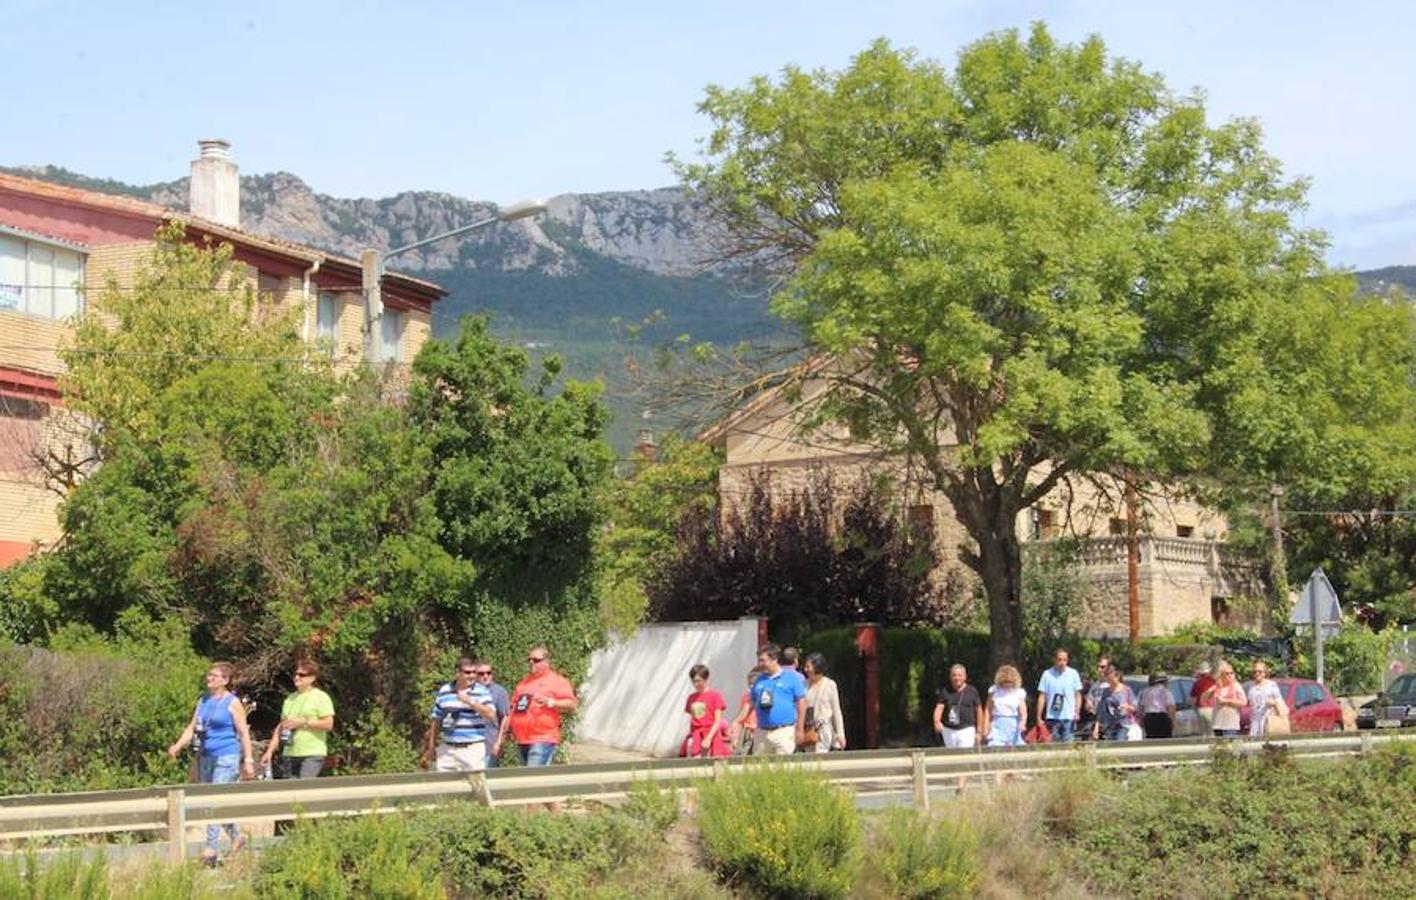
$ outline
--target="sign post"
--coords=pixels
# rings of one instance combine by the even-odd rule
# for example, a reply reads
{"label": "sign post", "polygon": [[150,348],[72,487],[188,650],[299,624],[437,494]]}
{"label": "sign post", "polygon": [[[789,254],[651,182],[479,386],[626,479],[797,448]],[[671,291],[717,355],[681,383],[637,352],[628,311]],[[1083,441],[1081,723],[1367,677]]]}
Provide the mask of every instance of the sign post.
{"label": "sign post", "polygon": [[1325,633],[1330,629],[1335,633],[1341,621],[1341,609],[1338,595],[1322,569],[1318,567],[1313,572],[1303,588],[1301,599],[1291,613],[1290,623],[1299,626],[1312,623],[1315,645],[1315,674],[1317,682],[1324,683],[1324,668],[1323,645]]}

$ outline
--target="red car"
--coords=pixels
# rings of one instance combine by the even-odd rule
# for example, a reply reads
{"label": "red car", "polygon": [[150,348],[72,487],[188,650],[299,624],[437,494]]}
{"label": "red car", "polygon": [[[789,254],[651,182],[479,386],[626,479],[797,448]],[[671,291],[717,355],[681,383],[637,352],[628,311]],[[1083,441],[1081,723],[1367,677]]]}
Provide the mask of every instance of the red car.
{"label": "red car", "polygon": [[[1311,679],[1291,678],[1273,678],[1273,682],[1278,686],[1289,709],[1291,728],[1294,732],[1340,731],[1342,727],[1342,708],[1325,685]],[[1251,708],[1246,706],[1241,711],[1241,732],[1247,735],[1250,724]],[[1244,682],[1246,696],[1252,687],[1252,682]]]}

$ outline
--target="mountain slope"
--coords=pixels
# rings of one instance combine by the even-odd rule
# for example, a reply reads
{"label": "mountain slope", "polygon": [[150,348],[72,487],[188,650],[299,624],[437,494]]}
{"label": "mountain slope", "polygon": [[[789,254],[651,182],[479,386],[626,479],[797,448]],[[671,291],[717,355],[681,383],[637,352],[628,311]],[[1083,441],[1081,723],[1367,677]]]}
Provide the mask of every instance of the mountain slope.
{"label": "mountain slope", "polygon": [[[434,333],[447,335],[465,313],[491,313],[496,332],[538,353],[560,353],[568,377],[605,380],[607,401],[616,416],[610,439],[620,449],[628,448],[637,427],[657,427],[627,396],[624,357],[682,334],[723,344],[780,337],[780,326],[767,312],[764,292],[704,269],[708,248],[706,221],[677,188],[554,197],[543,216],[490,226],[395,258],[390,267],[434,280],[448,289],[450,295],[435,308]],[[385,199],[340,198],[318,193],[289,172],[241,177],[242,227],[254,233],[286,239],[355,257],[366,247],[393,248],[494,215],[496,206],[437,192],[409,191]],[[84,176],[53,166],[2,171],[98,191],[136,197],[180,209],[187,206],[187,179],[142,186]],[[641,331],[635,347],[625,344],[625,330],[652,317],[656,322]]]}

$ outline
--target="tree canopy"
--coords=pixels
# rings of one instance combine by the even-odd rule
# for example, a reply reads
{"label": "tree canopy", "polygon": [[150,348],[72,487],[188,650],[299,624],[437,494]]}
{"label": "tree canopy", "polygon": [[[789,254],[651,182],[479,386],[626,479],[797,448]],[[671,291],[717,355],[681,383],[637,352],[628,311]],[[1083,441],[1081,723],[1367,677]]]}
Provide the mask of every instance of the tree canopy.
{"label": "tree canopy", "polygon": [[594,551],[611,463],[597,387],[557,383],[554,360],[532,383],[525,353],[495,343],[483,319],[468,319],[451,342],[429,341],[402,380],[407,400],[395,403],[387,385],[360,367],[342,374],[325,354],[302,345],[293,318],[234,274],[230,248],[195,246],[173,228],[160,235],[152,261],[129,288],[108,285],[66,351],[65,395],[89,430],[100,464],[70,490],[60,510],[63,539],[54,551],[23,564],[0,585],[14,603],[0,627],[37,642],[75,625],[110,635],[139,620],[181,624],[198,653],[235,660],[247,689],[281,689],[291,658],[308,653],[323,659],[350,738],[386,720],[410,728],[423,726],[421,691],[462,653],[477,651],[514,673],[528,645],[546,642],[573,675],[602,640]]}
{"label": "tree canopy", "polygon": [[952,70],[877,41],[840,72],[786,70],[738,89],[710,88],[700,108],[714,123],[702,162],[679,165],[683,178],[726,226],[723,253],[776,267],[788,275],[772,309],[801,328],[811,350],[841,362],[811,373],[832,383],[806,420],[846,422],[854,438],[916,457],[951,503],[972,540],[962,556],[978,573],[988,596],[994,660],[1017,663],[1021,647],[1019,514],[1072,474],[1124,470],[1166,479],[1235,478],[1267,482],[1348,466],[1352,457],[1378,452],[1411,405],[1411,308],[1357,295],[1355,280],[1326,270],[1323,235],[1301,226],[1305,183],[1285,176],[1252,120],[1209,123],[1200,96],[1177,95],[1135,63],[1109,56],[1100,38],[1061,46],[1040,23],[1026,35],[1000,31],[962,50]]}

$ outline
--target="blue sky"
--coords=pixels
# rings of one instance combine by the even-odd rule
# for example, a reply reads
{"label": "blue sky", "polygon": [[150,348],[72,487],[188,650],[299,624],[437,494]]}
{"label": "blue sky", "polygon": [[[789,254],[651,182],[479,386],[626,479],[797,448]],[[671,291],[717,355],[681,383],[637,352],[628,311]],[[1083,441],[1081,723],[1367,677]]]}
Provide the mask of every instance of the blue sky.
{"label": "blue sky", "polygon": [[877,35],[944,62],[986,32],[1044,19],[1064,41],[1099,32],[1113,52],[1139,61],[1179,89],[1204,88],[1212,117],[1257,117],[1287,171],[1313,179],[1308,222],[1331,232],[1333,262],[1352,265],[1416,264],[1416,119],[1414,115],[1416,5],[1403,2],[1026,2],[950,0],[641,2],[637,0],[549,0],[381,3],[362,1],[217,4],[0,0],[0,55],[10,76],[0,136],[0,164],[54,163],[89,174],[142,183],[184,176],[198,137],[227,137],[244,172],[293,171],[319,191],[342,196],[383,196],[407,189],[431,189],[500,202],[567,192],[644,188],[672,183],[664,152],[692,153],[707,124],[694,109],[706,84],[736,85],[789,63],[838,69]]}

